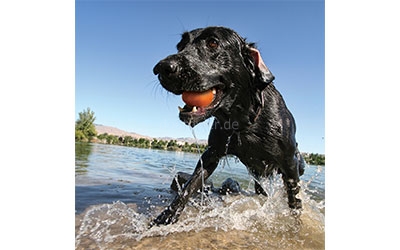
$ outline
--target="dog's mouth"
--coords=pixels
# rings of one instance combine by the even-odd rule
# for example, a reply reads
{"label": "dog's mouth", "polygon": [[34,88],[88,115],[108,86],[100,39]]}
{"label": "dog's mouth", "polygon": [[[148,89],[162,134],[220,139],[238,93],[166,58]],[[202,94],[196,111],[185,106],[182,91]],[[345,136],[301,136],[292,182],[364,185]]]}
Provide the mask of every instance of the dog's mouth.
{"label": "dog's mouth", "polygon": [[222,100],[223,92],[220,88],[213,87],[205,91],[184,91],[182,94],[182,98],[185,103],[185,107],[179,107],[179,115],[180,119],[188,125],[193,127],[199,123],[205,120],[211,116]]}

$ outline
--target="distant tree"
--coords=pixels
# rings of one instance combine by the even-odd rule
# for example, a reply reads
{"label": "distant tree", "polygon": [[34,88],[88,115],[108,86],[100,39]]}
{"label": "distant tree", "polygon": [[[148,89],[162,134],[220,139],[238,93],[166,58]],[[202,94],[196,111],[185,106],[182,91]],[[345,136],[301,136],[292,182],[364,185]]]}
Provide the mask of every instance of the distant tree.
{"label": "distant tree", "polygon": [[325,156],[324,154],[310,153],[304,153],[303,155],[304,159],[308,164],[315,165],[325,165]]}
{"label": "distant tree", "polygon": [[126,146],[134,146],[134,140],[132,136],[126,136],[125,135],[123,144]]}
{"label": "distant tree", "polygon": [[104,133],[99,135],[96,137],[100,140],[105,140],[108,135],[108,133]]}
{"label": "distant tree", "polygon": [[158,140],[154,138],[152,142],[151,143],[151,148],[154,149],[160,149],[165,150],[167,147],[167,142],[163,140]]}
{"label": "distant tree", "polygon": [[141,148],[149,148],[150,146],[150,141],[146,139],[142,138],[138,138],[140,139],[135,142],[136,147]]}
{"label": "distant tree", "polygon": [[107,143],[110,144],[119,144],[119,137],[115,135],[107,135],[106,140]]}
{"label": "distant tree", "polygon": [[167,144],[167,150],[172,151],[178,151],[179,149],[179,145],[178,145],[176,140],[170,140]]}
{"label": "distant tree", "polygon": [[86,138],[82,131],[78,130],[75,129],[75,140],[78,141],[84,141]]}
{"label": "distant tree", "polygon": [[86,140],[90,141],[97,133],[94,124],[96,117],[94,116],[94,112],[89,109],[91,108],[88,108],[82,112],[79,113],[79,117],[76,121],[75,126],[75,140],[80,140],[78,141]]}

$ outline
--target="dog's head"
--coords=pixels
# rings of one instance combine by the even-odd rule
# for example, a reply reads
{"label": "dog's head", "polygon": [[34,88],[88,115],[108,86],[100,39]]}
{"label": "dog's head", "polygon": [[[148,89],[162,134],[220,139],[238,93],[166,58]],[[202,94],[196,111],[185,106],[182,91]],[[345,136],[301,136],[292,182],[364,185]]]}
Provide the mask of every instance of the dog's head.
{"label": "dog's head", "polygon": [[159,62],[153,69],[163,87],[174,94],[181,95],[186,105],[182,108],[179,108],[180,112],[179,116],[181,120],[192,127],[212,116],[229,116],[233,111],[239,113],[243,110],[256,109],[262,102],[262,98],[258,93],[273,81],[274,77],[264,63],[258,50],[252,44],[248,43],[233,30],[222,27],[209,27],[184,33],[181,40],[177,45],[178,53],[167,57]]}

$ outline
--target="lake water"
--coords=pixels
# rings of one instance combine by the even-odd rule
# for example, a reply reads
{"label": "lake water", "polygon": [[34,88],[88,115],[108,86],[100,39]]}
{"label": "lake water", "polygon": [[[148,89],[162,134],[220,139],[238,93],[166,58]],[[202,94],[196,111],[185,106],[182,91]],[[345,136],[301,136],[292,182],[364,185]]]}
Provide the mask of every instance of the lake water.
{"label": "lake water", "polygon": [[101,144],[76,143],[75,178],[75,212],[76,216],[75,239],[76,249],[250,249],[325,249],[325,167],[308,165],[301,179],[302,190],[300,196],[303,201],[303,210],[300,216],[292,215],[287,205],[286,193],[280,175],[275,174],[261,183],[270,196],[254,195],[254,182],[243,165],[235,157],[228,157],[222,160],[210,179],[215,187],[219,187],[226,178],[231,178],[239,182],[243,193],[235,195],[223,195],[211,194],[205,198],[195,197],[187,204],[177,223],[165,226],[156,226],[148,229],[148,223],[160,213],[170,202],[174,195],[170,188],[171,181],[177,172],[192,173],[200,155],[180,152],[162,151]]}

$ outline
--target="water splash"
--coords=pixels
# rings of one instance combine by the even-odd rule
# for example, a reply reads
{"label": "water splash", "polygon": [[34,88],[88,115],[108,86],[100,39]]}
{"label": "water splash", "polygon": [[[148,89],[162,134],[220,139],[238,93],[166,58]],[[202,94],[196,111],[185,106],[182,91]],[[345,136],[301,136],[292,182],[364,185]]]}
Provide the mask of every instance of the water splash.
{"label": "water splash", "polygon": [[204,190],[205,184],[204,172],[203,165],[203,161],[201,156],[201,152],[197,138],[195,134],[195,131],[193,127],[190,127],[192,132],[192,134],[195,140],[195,143],[197,146],[199,156],[200,154],[199,161],[201,165],[201,176],[202,180],[201,193],[201,205],[203,205],[204,201],[205,194]]}
{"label": "water splash", "polygon": [[[158,207],[151,215],[138,214],[136,205],[117,202],[110,204],[98,205],[88,208],[79,220],[76,236],[76,249],[93,249],[127,249],[134,248],[153,249],[155,241],[170,243],[172,248],[165,247],[165,249],[175,249],[199,239],[205,234],[209,237],[228,238],[238,246],[258,248],[297,249],[324,249],[324,214],[322,209],[325,205],[312,200],[305,191],[301,191],[299,195],[303,200],[303,211],[301,216],[293,216],[287,205],[287,197],[280,175],[273,173],[272,178],[262,179],[262,185],[269,194],[268,198],[248,190],[246,195],[230,195],[222,196],[211,193],[202,201],[200,195],[191,199],[183,211],[178,222],[171,225],[148,228],[147,226],[151,219],[161,211],[163,207]],[[218,249],[225,248],[224,242],[216,243]],[[193,237],[188,240],[188,234]]]}
{"label": "water splash", "polygon": [[[260,180],[260,184],[268,194],[268,198],[254,193],[254,179],[250,177],[245,181],[249,183],[246,188],[241,180],[243,192],[238,195],[229,195],[223,196],[209,192],[205,195],[204,190],[197,197],[191,198],[182,213],[177,223],[165,226],[155,226],[149,229],[148,224],[153,219],[164,209],[165,203],[157,205],[151,197],[142,204],[149,207],[146,213],[140,213],[136,204],[130,203],[117,202],[110,204],[95,205],[88,208],[81,214],[76,215],[76,249],[156,249],[161,247],[165,249],[186,249],[195,247],[197,249],[236,249],[240,248],[261,249],[324,249],[324,219],[325,199],[314,200],[312,194],[321,195],[321,190],[312,185],[324,168],[318,167],[311,176],[300,182],[302,188],[299,195],[303,202],[302,216],[293,216],[287,205],[287,196],[281,176],[276,172],[268,178]],[[172,178],[176,175],[176,165],[166,168]],[[224,157],[227,162],[223,164],[229,165],[228,157]],[[193,130],[193,135],[197,143],[196,135]],[[308,165],[305,172],[309,172]]]}
{"label": "water splash", "polygon": [[145,215],[137,213],[135,204],[131,204],[127,205],[122,202],[116,202],[112,204],[106,204],[89,207],[84,213],[83,217],[77,219],[80,225],[75,240],[75,244],[76,248],[83,246],[94,246],[98,249],[107,249],[107,244],[115,242],[115,240],[121,238],[134,239],[138,239],[146,229],[147,221]]}

